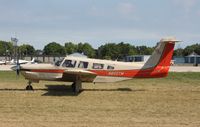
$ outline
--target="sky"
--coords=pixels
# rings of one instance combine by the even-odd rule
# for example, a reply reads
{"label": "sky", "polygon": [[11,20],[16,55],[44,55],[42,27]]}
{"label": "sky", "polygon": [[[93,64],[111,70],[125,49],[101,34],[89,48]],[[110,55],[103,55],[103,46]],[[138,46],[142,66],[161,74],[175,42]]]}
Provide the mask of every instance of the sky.
{"label": "sky", "polygon": [[88,42],[95,48],[96,48],[103,44],[111,42],[119,43],[120,42],[126,42],[135,45],[141,45],[154,46],[161,38],[169,36],[174,36],[178,39],[184,41],[177,46],[184,48],[185,46],[200,42],[200,0],[123,0],[0,0],[0,40],[10,41],[11,37],[15,37],[19,40],[18,44],[28,44],[32,45],[37,49],[43,49],[46,44],[54,41],[64,45],[65,42],[72,42],[76,43],[83,42]]}

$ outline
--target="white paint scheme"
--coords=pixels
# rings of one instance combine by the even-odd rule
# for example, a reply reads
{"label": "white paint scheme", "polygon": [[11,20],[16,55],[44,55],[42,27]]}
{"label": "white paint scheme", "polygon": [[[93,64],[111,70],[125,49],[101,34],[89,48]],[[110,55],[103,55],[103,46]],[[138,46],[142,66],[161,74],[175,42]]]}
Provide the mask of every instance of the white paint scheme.
{"label": "white paint scheme", "polygon": [[31,69],[29,70],[38,69],[57,69],[61,68],[52,64],[45,64],[41,63],[43,64],[29,64],[21,65],[21,68],[24,69]]}
{"label": "white paint scheme", "polygon": [[132,78],[122,77],[115,77],[101,76],[97,76],[94,80],[93,82],[98,83],[109,83],[122,81],[131,79]]}
{"label": "white paint scheme", "polygon": [[[62,65],[65,59],[66,60],[73,60],[77,61],[78,64],[80,61],[88,62],[89,64],[87,69],[91,70],[95,70],[92,67],[94,62],[95,63],[99,63],[104,64],[104,66],[102,70],[107,70],[107,66],[110,65],[110,66],[114,66],[115,69],[113,70],[125,70],[134,69],[138,69],[142,68],[142,67],[144,63],[142,62],[124,62],[118,61],[104,60],[96,59],[86,58],[78,57],[69,56],[65,57],[65,58],[61,64]],[[78,69],[78,65],[77,63],[75,67],[77,69]]]}
{"label": "white paint scheme", "polygon": [[5,65],[6,63],[6,61],[0,61],[0,65]]}
{"label": "white paint scheme", "polygon": [[53,81],[57,79],[62,78],[63,74],[61,73],[41,73],[35,72],[23,71],[21,72],[26,78],[27,79],[31,79],[35,82],[39,82],[39,80],[46,80]]}
{"label": "white paint scheme", "polygon": [[[109,65],[114,67],[115,68],[114,70],[123,70],[136,69],[141,69],[144,63],[140,62],[135,63],[131,62],[124,62],[105,60],[101,60],[86,58],[76,57],[70,56],[66,56],[68,57],[65,57],[60,66],[56,66],[52,64],[39,64],[33,65],[35,64],[25,65],[21,65],[21,68],[24,69],[27,67],[32,70],[35,69],[65,69],[69,72],[70,71],[74,73],[75,72],[80,72],[78,71],[90,73],[86,70],[94,70],[92,67],[93,63],[100,63],[104,64],[104,66],[103,70],[107,70],[107,66]],[[29,72],[27,71],[23,72],[22,70],[22,75],[27,79],[33,79],[33,82],[37,82],[40,80],[55,80],[61,78],[62,78],[63,73],[48,73],[40,72],[42,73],[36,72]],[[126,80],[130,79],[132,78],[120,77],[97,76],[94,80],[93,82],[114,82]],[[76,60],[76,65],[74,68],[70,68],[62,67],[62,63],[63,64],[65,60]],[[78,68],[78,64],[80,61],[84,61],[89,63],[87,69]]]}
{"label": "white paint scheme", "polygon": [[[34,57],[31,61],[30,61],[19,59],[19,64],[35,64],[34,60],[35,61]],[[13,59],[8,63],[12,64],[16,64],[18,62]]]}

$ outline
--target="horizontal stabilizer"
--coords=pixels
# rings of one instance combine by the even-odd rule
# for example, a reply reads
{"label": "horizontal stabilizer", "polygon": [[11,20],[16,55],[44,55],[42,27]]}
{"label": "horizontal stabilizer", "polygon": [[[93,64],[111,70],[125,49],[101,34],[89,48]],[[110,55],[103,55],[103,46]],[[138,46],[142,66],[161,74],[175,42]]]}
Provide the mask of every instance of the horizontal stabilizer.
{"label": "horizontal stabilizer", "polygon": [[182,41],[178,40],[174,37],[165,37],[167,38],[163,38],[159,41],[162,42],[180,42]]}

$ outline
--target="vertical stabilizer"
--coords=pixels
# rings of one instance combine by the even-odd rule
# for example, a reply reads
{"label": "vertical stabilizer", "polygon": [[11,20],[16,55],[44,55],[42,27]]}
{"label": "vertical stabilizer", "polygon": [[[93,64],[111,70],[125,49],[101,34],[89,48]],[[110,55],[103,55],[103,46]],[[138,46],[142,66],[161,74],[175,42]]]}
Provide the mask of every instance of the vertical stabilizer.
{"label": "vertical stabilizer", "polygon": [[145,64],[143,67],[143,69],[152,68],[154,68],[158,66],[170,66],[170,63],[173,55],[174,47],[174,46],[176,42],[181,42],[174,37],[169,37],[167,38],[161,39],[159,43],[157,45],[155,50],[149,59]]}

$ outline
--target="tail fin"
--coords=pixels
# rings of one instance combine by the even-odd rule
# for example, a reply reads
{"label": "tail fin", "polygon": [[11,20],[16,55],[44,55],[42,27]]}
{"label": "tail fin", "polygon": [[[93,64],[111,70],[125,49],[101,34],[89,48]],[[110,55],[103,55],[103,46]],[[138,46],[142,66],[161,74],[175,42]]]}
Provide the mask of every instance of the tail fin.
{"label": "tail fin", "polygon": [[31,63],[34,63],[35,62],[35,58],[34,57],[31,61]]}
{"label": "tail fin", "polygon": [[174,47],[175,43],[180,41],[173,37],[171,37],[169,38],[161,39],[159,43],[157,45],[155,50],[147,62],[146,62],[142,68],[142,70],[147,70],[148,74],[146,77],[163,77],[167,76],[169,69],[171,60],[173,55]]}
{"label": "tail fin", "polygon": [[153,53],[149,59],[145,64],[143,67],[144,69],[149,68],[155,67],[158,66],[170,66],[170,63],[173,55],[174,47],[174,46],[176,42],[181,42],[178,40],[175,39],[177,38],[172,37],[170,38],[161,39],[159,43],[157,44],[156,48]]}
{"label": "tail fin", "polygon": [[11,64],[15,64],[15,62],[13,58],[10,62]]}

